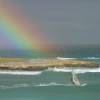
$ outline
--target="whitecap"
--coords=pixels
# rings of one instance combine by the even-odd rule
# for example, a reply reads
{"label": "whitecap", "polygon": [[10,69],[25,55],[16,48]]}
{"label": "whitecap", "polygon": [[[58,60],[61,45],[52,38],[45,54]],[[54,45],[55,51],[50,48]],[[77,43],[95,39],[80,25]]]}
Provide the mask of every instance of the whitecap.
{"label": "whitecap", "polygon": [[23,83],[25,84],[15,84],[11,86],[5,85],[0,85],[0,89],[8,89],[21,88],[26,87],[30,87],[30,84],[29,84]]}
{"label": "whitecap", "polygon": [[[49,83],[41,83],[33,86],[38,87],[44,87],[57,86],[75,86],[77,85],[69,84],[64,84],[53,82]],[[88,83],[84,83],[79,86],[76,87],[86,86],[87,84]]]}
{"label": "whitecap", "polygon": [[33,86],[36,86],[45,87],[48,86],[72,86],[72,84],[62,84],[54,82],[49,82],[51,83],[41,83]]}
{"label": "whitecap", "polygon": [[0,74],[5,74],[18,75],[39,75],[43,72],[41,71],[0,71]]}
{"label": "whitecap", "polygon": [[69,68],[71,67],[65,68],[66,67],[62,68],[58,68],[54,67],[56,68],[49,68],[47,71],[62,72],[73,72],[74,71],[76,73],[83,73],[92,72],[90,73],[100,72],[100,67],[98,68]]}
{"label": "whitecap", "polygon": [[64,57],[56,57],[56,59],[61,60],[72,60],[77,59],[75,60],[79,59],[83,59],[92,60],[99,60],[100,58],[98,57],[86,57],[80,58],[82,57],[75,57],[77,58],[73,57],[66,57],[68,58]]}
{"label": "whitecap", "polygon": [[87,57],[82,59],[94,60],[99,60],[100,58],[98,57]]}
{"label": "whitecap", "polygon": [[68,58],[60,57],[56,57],[56,59],[61,60],[68,60],[77,59],[79,58]]}

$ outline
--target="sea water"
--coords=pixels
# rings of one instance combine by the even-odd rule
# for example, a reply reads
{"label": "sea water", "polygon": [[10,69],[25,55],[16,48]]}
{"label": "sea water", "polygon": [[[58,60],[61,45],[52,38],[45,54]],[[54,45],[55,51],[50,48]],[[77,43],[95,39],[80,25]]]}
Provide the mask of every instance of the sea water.
{"label": "sea water", "polygon": [[[50,69],[43,71],[39,71],[35,72],[33,71],[28,72],[28,71],[21,72],[15,71],[16,72],[8,71],[1,71],[0,74],[0,100],[100,100],[100,69],[75,69],[76,74],[81,84],[85,84],[84,83],[87,85],[79,86],[75,86],[71,81],[72,74],[70,69],[66,69],[66,68],[61,69],[53,68],[55,69]],[[64,49],[65,50],[55,55],[55,57],[61,57],[69,59],[77,59],[93,61],[100,63],[100,48],[97,46],[93,47],[89,46],[91,47],[72,47]],[[14,54],[10,53],[9,56],[13,56],[17,57]],[[2,54],[1,56],[6,56],[7,55]],[[19,54],[18,56],[20,57]]]}
{"label": "sea water", "polygon": [[87,85],[83,86],[74,86],[70,80],[71,76],[71,73],[67,72],[59,72],[45,71],[40,74],[30,75],[15,75],[1,74],[0,77],[0,100],[52,100],[50,99],[57,100],[62,100],[60,99],[67,100],[99,100],[100,96],[100,73],[89,73],[79,74],[78,76],[81,83],[87,83]]}

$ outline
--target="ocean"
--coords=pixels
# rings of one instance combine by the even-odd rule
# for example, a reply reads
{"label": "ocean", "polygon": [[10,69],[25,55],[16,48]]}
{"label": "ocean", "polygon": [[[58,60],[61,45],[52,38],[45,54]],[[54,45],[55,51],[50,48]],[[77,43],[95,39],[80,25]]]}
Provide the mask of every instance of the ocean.
{"label": "ocean", "polygon": [[[40,71],[34,72],[33,71],[29,72],[28,71],[24,72],[0,72],[0,100],[99,100],[100,98],[100,69],[89,69],[84,71],[83,69],[78,69],[78,73],[76,73],[77,76],[81,84],[86,84],[84,85],[76,86],[72,83],[71,79],[72,77],[72,73],[67,69],[61,69],[59,70],[55,68],[56,69],[49,69],[44,71]],[[61,47],[53,57],[62,57],[68,59],[68,60],[73,59],[90,61],[94,61],[98,63],[100,63],[100,47],[96,45],[97,46],[76,46],[63,48],[63,50]],[[1,51],[0,54],[1,57],[27,57],[27,56],[28,55],[22,55],[21,52],[17,51],[11,52]],[[32,59],[35,59],[30,56],[28,56],[29,57]]]}

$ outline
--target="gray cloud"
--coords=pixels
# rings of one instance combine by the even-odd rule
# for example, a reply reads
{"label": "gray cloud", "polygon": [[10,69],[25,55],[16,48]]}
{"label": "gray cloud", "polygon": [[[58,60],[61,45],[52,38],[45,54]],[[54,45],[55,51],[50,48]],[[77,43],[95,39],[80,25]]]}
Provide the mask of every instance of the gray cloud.
{"label": "gray cloud", "polygon": [[98,0],[8,0],[8,3],[14,4],[25,11],[27,17],[34,23],[34,20],[41,24],[42,30],[41,30],[42,32],[47,38],[50,42],[57,44],[95,44],[100,44],[100,38],[99,40],[100,34],[100,12],[99,14],[100,8],[100,1]]}

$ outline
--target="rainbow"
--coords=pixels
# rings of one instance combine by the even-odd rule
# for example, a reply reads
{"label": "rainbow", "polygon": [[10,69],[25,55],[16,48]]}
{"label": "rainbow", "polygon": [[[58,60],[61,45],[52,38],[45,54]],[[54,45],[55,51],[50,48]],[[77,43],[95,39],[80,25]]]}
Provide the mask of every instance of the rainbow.
{"label": "rainbow", "polygon": [[25,15],[21,13],[24,13],[20,11],[20,13],[14,6],[13,4],[13,6],[9,5],[6,3],[2,2],[2,4],[0,1],[0,38],[1,36],[0,41],[0,50],[3,49],[16,49],[27,50],[33,54],[37,52],[38,53],[45,54],[45,52],[48,52],[49,45],[47,40],[45,39],[44,38],[42,34],[39,30],[39,29],[36,24],[34,25],[32,25],[31,21],[30,23],[26,16],[23,16]]}

